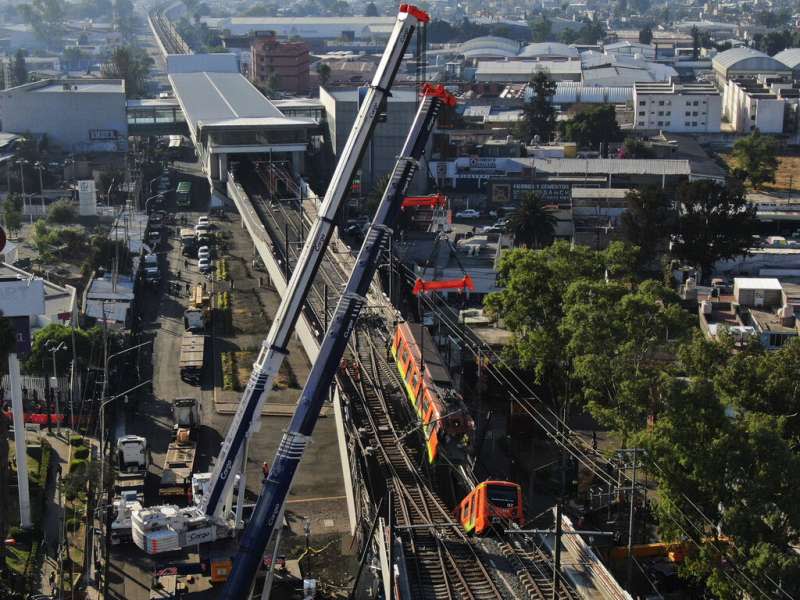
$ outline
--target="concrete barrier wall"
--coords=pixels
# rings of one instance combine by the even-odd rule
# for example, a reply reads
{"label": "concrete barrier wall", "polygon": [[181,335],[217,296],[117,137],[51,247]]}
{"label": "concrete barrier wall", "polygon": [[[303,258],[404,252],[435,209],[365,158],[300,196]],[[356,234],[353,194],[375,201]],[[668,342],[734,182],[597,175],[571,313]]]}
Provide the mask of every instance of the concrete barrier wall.
{"label": "concrete barrier wall", "polygon": [[[242,225],[248,232],[273,284],[281,297],[284,297],[288,283],[285,278],[284,274],[273,253],[273,243],[245,191],[235,180],[233,174],[229,173],[227,183],[227,195],[234,203],[241,217]],[[355,534],[357,523],[355,503],[355,496],[351,474],[339,389],[335,386],[333,400],[335,421],[347,503],[351,535]],[[309,359],[313,364],[319,353],[319,344],[307,319],[302,312],[295,326],[295,331]]]}

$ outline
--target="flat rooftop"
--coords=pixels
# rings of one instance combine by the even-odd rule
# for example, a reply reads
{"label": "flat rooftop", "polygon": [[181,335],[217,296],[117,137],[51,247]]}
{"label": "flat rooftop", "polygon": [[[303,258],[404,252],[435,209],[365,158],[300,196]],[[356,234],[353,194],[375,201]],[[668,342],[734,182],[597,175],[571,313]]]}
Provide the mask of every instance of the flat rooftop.
{"label": "flat rooftop", "polygon": [[31,92],[40,93],[98,93],[125,94],[124,82],[121,80],[70,79],[72,80],[49,80],[46,85],[30,90]]}

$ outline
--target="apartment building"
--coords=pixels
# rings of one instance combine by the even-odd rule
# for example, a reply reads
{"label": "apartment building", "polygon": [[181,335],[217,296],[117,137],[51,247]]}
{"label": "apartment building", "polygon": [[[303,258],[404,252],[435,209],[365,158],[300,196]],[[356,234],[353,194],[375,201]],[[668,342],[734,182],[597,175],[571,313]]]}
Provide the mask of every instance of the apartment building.
{"label": "apartment building", "polygon": [[742,78],[730,80],[726,84],[724,94],[724,115],[737,133],[748,133],[756,128],[763,133],[794,133],[796,129],[798,98],[800,91],[790,82],[765,76],[754,78]]}
{"label": "apartment building", "polygon": [[251,43],[250,81],[262,90],[274,85],[278,90],[296,94],[308,94],[310,87],[309,76],[310,54],[308,45],[303,41],[288,41],[278,40],[273,32],[255,33]]}
{"label": "apartment building", "polygon": [[634,129],[660,130],[677,133],[708,133],[720,131],[721,113],[721,98],[716,88],[710,84],[679,84],[671,82],[640,83],[634,84],[633,97],[635,112]]}

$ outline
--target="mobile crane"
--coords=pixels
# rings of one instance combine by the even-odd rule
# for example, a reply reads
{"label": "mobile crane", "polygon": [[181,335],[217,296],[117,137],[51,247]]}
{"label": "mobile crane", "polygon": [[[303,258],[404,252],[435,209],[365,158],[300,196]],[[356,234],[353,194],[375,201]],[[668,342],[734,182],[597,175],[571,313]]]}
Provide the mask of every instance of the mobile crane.
{"label": "mobile crane", "polygon": [[400,212],[404,193],[415,173],[431,131],[443,105],[455,105],[455,98],[441,86],[425,85],[422,90],[422,100],[408,136],[359,253],[357,259],[321,345],[318,356],[312,367],[291,422],[283,436],[264,482],[252,516],[246,527],[233,563],[232,571],[222,595],[223,600],[234,600],[248,597],[249,591],[266,547],[275,530],[297,468],[312,434],[324,402],[339,366],[351,333],[362,308],[379,262],[380,254],[387,243]]}
{"label": "mobile crane", "polygon": [[263,343],[241,401],[223,442],[216,462],[201,497],[193,506],[182,508],[173,505],[145,508],[132,512],[132,536],[136,545],[151,554],[174,550],[187,546],[211,541],[230,534],[237,524],[229,518],[227,507],[230,503],[234,484],[244,470],[244,450],[248,436],[259,430],[261,406],[287,353],[287,345],[332,235],[336,216],[368,142],[411,39],[416,29],[429,20],[428,14],[414,6],[403,4],[399,9],[397,20],[373,79],[367,91],[320,208],[317,219],[309,233],[267,337]]}

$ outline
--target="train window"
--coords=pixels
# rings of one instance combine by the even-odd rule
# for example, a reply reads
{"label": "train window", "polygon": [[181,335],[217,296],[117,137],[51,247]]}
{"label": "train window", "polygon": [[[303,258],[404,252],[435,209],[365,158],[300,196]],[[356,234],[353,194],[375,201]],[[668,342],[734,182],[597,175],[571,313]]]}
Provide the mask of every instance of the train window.
{"label": "train window", "polygon": [[487,494],[489,502],[494,505],[501,508],[511,508],[517,505],[518,493],[516,486],[506,486],[492,485],[487,487]]}

